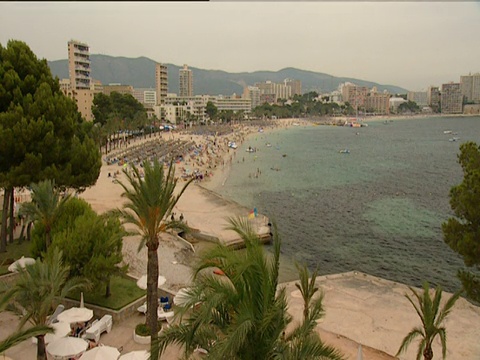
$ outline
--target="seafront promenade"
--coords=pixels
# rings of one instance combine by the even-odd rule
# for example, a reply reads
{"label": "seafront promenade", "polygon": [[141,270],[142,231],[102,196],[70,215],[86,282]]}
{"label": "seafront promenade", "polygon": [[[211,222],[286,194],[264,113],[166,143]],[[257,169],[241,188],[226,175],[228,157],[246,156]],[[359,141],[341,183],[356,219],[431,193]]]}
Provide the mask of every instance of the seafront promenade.
{"label": "seafront promenade", "polygon": [[[357,272],[349,272],[318,277],[316,284],[324,294],[324,302],[325,316],[319,323],[317,330],[324,341],[342,351],[348,360],[357,360],[358,346],[362,344],[363,360],[384,360],[393,359],[404,336],[415,326],[420,325],[419,320],[410,304],[403,295],[409,292],[408,286]],[[474,360],[480,358],[480,344],[477,340],[480,336],[480,308],[472,305],[461,297],[445,323],[447,330],[447,360]],[[120,323],[114,323],[111,333],[104,333],[100,340],[101,344],[123,348],[122,354],[134,350],[148,350],[148,346],[135,343],[133,339],[134,326],[144,320],[144,316],[139,313],[133,315]],[[300,321],[302,314],[302,300],[294,281],[278,285],[286,287],[290,313],[294,318],[294,323]],[[36,346],[30,341],[26,341],[6,351],[6,355],[15,360],[36,359]],[[0,315],[0,339],[3,339],[11,333],[18,322],[16,317],[3,311]],[[182,352],[178,346],[170,346],[160,359],[177,360],[181,358]],[[401,355],[398,359],[406,360],[415,359],[416,346],[414,342],[406,354]],[[442,356],[439,342],[434,342],[435,358]],[[443,302],[452,294],[444,293]]]}

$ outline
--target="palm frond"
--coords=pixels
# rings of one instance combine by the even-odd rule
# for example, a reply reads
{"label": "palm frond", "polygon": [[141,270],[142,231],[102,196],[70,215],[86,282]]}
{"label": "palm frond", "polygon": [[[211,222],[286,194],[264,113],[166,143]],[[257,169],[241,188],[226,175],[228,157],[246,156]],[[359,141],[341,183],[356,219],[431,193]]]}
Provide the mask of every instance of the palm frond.
{"label": "palm frond", "polygon": [[419,327],[415,327],[405,336],[401,343],[400,347],[395,356],[399,356],[401,353],[405,352],[413,340],[419,336],[423,338],[424,336],[422,329]]}
{"label": "palm frond", "polygon": [[26,329],[17,331],[0,342],[0,353],[3,353],[10,348],[24,341],[36,336],[43,335],[54,332],[53,328],[47,326],[41,325],[43,326],[36,326]]}

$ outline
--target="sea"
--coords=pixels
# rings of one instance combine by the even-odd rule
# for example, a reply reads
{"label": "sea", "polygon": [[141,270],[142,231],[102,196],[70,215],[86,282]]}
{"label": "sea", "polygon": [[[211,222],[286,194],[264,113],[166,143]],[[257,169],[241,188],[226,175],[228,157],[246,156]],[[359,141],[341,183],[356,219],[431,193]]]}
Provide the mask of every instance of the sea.
{"label": "sea", "polygon": [[[458,162],[459,146],[470,140],[480,145],[480,117],[441,117],[364,121],[361,128],[321,125],[302,125],[268,131],[259,130],[237,148],[228,177],[214,191],[250,209],[255,209],[276,224],[282,242],[281,281],[291,281],[299,277],[294,263],[307,264],[310,271],[317,270],[319,275],[358,271],[413,286],[420,286],[426,280],[433,286],[441,285],[444,290],[452,292],[459,289],[461,285],[455,274],[464,266],[463,259],[444,242],[441,226],[453,214],[449,202],[449,190],[462,182],[463,172]],[[246,152],[248,147],[255,148],[257,152]]]}

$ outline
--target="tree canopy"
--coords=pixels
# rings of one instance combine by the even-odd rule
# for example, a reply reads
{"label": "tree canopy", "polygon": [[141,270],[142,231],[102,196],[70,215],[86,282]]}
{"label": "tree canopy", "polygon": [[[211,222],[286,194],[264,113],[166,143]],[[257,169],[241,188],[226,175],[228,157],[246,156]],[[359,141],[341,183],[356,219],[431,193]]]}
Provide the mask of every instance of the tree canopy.
{"label": "tree canopy", "polygon": [[450,204],[455,216],[442,224],[442,228],[445,242],[456,252],[462,256],[466,266],[478,270],[476,274],[464,270],[460,270],[458,275],[466,291],[468,297],[480,303],[480,278],[477,273],[480,268],[480,148],[475,142],[468,142],[461,145],[458,160],[463,170],[464,177],[462,183],[451,188],[450,193]]}
{"label": "tree canopy", "polygon": [[[11,39],[4,48],[0,43],[0,145],[0,186],[5,189],[0,245],[0,251],[6,251],[6,236],[7,208],[13,209],[13,188],[22,187],[48,179],[54,180],[58,186],[75,188],[81,190],[96,183],[101,169],[101,153],[87,132],[89,128],[82,125],[84,122],[74,100],[66,97],[60,89],[58,78],[53,78],[46,60],[39,60],[25,42]],[[13,210],[10,214],[10,236],[13,241]]]}
{"label": "tree canopy", "polygon": [[82,189],[95,183],[99,175],[101,164],[100,154],[93,141],[85,132],[81,125],[83,121],[74,101],[61,92],[57,78],[53,78],[45,59],[39,60],[23,41],[10,40],[6,47],[0,46],[0,144],[0,183],[8,187],[24,187],[45,179],[54,179],[57,185]]}
{"label": "tree canopy", "polygon": [[143,105],[139,102],[130,94],[121,94],[117,92],[112,92],[109,96],[102,93],[99,93],[95,95],[93,102],[92,112],[95,118],[94,123],[100,123],[102,126],[106,124],[108,120],[112,116],[123,122],[124,128],[127,128],[128,124],[133,122],[139,116],[147,119],[147,114]]}

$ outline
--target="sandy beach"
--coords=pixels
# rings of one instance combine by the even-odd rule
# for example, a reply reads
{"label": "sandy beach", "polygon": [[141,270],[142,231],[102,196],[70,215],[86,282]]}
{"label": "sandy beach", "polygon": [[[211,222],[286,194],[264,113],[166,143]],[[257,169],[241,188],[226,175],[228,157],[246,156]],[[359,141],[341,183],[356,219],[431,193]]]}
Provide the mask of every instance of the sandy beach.
{"label": "sandy beach", "polygon": [[[336,347],[344,353],[347,359],[356,359],[359,345],[363,347],[363,358],[375,360],[392,359],[405,335],[415,326],[419,325],[419,320],[404,295],[409,292],[407,286],[359,273],[353,272],[334,276],[319,277],[316,282],[325,294],[324,304],[326,315],[317,328],[325,342]],[[141,148],[168,141],[189,143],[181,161],[176,164],[176,173],[181,187],[187,177],[202,174],[203,178],[191,183],[174,209],[175,217],[182,216],[190,227],[198,229],[203,233],[227,242],[236,236],[233,232],[225,230],[227,218],[237,216],[248,216],[250,210],[217,195],[210,190],[220,185],[227,178],[230,165],[236,157],[236,151],[227,145],[233,140],[239,146],[250,135],[259,132],[259,126],[237,126],[224,135],[198,135],[184,130],[135,141],[109,154],[109,159],[116,156],[120,158],[130,148]],[[168,279],[163,288],[174,293],[191,282],[190,266],[199,252],[212,244],[206,241],[187,242],[174,235],[164,234],[159,249],[159,273]],[[480,359],[480,345],[478,341],[480,334],[480,309],[461,298],[457,306],[446,323],[448,336],[448,348],[447,359]],[[104,162],[96,185],[78,195],[89,202],[94,210],[100,213],[122,207],[123,201],[121,197],[122,189],[114,180],[126,181],[122,163],[107,164],[107,157],[103,154]],[[146,248],[138,250],[139,236],[125,237],[123,247],[124,261],[129,264],[129,274],[137,278],[146,273]],[[133,318],[131,323],[115,324],[112,333],[101,336],[102,343],[124,348],[124,352],[145,348],[133,343],[131,329],[139,320]],[[292,281],[281,285],[287,287],[291,312],[297,322],[300,318],[302,302]],[[35,352],[25,342],[5,352],[13,359],[33,359]],[[0,313],[0,339],[6,338],[13,327],[4,325],[16,322],[9,314]],[[296,119],[278,120],[273,127],[265,127],[262,131],[298,125],[308,125],[310,123]],[[260,213],[255,224],[259,232],[268,231],[267,218]],[[179,359],[181,353],[178,348],[171,348],[162,359]],[[411,359],[415,357],[415,344],[399,359]],[[434,351],[437,358],[441,353],[437,343]],[[444,299],[450,295],[445,292]]]}

